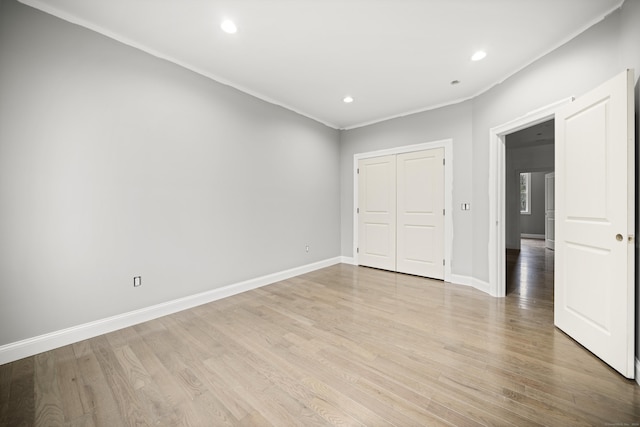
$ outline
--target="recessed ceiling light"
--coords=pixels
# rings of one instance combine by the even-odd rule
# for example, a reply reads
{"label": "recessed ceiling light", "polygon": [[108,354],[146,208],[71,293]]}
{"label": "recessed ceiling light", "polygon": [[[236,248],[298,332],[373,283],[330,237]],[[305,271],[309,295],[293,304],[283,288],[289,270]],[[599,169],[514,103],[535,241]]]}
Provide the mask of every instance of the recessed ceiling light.
{"label": "recessed ceiling light", "polygon": [[354,100],[355,99],[351,96],[347,96],[343,98],[343,102],[346,103],[352,103]]}
{"label": "recessed ceiling light", "polygon": [[221,27],[223,31],[229,34],[233,34],[237,32],[237,28],[234,22],[230,20],[226,19],[228,20],[224,20],[221,24]]}
{"label": "recessed ceiling light", "polygon": [[476,61],[478,61],[486,57],[486,52],[482,51],[477,51],[476,54],[475,52],[471,58],[471,60]]}

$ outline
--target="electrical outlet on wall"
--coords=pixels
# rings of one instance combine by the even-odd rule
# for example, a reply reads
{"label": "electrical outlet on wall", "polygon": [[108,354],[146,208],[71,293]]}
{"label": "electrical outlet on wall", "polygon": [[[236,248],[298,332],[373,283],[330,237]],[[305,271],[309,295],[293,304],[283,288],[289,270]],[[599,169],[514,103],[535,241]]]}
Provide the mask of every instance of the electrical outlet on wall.
{"label": "electrical outlet on wall", "polygon": [[309,245],[306,245],[305,248],[305,249],[308,254],[309,250]]}
{"label": "electrical outlet on wall", "polygon": [[133,285],[134,287],[138,287],[141,286],[142,282],[141,280],[141,276],[134,276],[133,281]]}

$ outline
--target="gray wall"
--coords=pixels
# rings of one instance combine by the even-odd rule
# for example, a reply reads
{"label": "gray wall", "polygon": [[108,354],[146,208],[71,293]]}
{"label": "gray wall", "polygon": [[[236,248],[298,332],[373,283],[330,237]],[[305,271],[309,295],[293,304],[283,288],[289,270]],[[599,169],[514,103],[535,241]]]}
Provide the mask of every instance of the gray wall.
{"label": "gray wall", "polygon": [[523,214],[520,215],[520,234],[545,235],[545,176],[546,172],[532,172],[530,184],[531,204],[530,208],[531,212],[527,215]]}
{"label": "gray wall", "polygon": [[453,159],[447,159],[447,167],[453,167],[453,222],[452,273],[470,277],[472,272],[471,267],[472,230],[471,211],[463,211],[459,209],[461,203],[472,201],[472,185],[470,172],[472,168],[471,123],[471,101],[455,105],[391,120],[360,128],[341,132],[340,165],[341,193],[341,229],[342,255],[353,256],[353,217],[354,207],[353,176],[354,154],[369,152],[388,148],[404,146],[446,139],[453,139]]}
{"label": "gray wall", "polygon": [[[0,326],[0,345],[8,343],[340,255],[339,132],[97,34],[9,0],[0,0]],[[134,275],[142,275],[143,287],[134,289],[131,282]]]}

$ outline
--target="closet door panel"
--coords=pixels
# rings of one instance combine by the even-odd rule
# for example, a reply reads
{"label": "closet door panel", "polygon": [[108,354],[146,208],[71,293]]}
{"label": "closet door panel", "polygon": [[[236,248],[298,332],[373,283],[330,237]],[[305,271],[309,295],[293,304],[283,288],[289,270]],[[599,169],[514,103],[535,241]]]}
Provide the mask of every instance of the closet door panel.
{"label": "closet door panel", "polygon": [[396,155],[386,156],[359,160],[358,195],[359,199],[358,230],[359,235],[358,261],[360,265],[395,271],[396,267]]}
{"label": "closet door panel", "polygon": [[397,156],[397,230],[396,267],[399,272],[440,279],[444,279],[444,164],[444,148],[439,148],[417,152],[401,154]]}

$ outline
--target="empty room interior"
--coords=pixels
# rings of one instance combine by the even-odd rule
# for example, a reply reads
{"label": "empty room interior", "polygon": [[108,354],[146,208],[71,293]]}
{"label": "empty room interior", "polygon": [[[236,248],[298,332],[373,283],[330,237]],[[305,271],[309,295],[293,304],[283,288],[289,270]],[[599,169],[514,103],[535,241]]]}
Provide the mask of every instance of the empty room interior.
{"label": "empty room interior", "polygon": [[493,426],[636,425],[640,422],[637,213],[640,49],[640,0],[264,1],[0,0],[0,426],[235,425]]}

